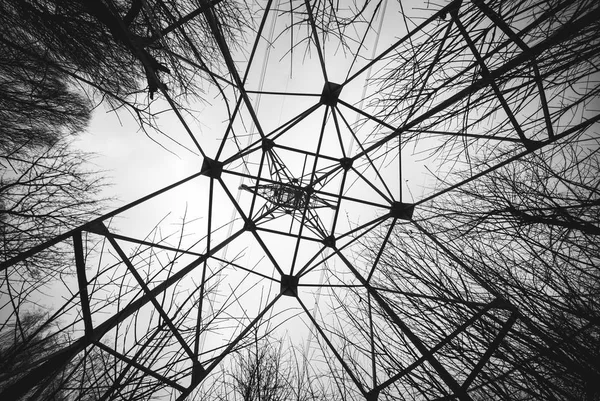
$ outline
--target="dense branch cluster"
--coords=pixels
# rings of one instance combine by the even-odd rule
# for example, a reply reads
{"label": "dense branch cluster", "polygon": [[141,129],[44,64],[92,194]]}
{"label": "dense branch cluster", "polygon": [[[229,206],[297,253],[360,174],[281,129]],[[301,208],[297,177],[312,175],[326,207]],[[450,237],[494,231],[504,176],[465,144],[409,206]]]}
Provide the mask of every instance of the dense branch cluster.
{"label": "dense branch cluster", "polygon": [[[0,69],[0,115],[11,120],[0,160],[5,168],[0,183],[3,255],[0,295],[9,317],[0,329],[10,344],[0,348],[8,362],[0,365],[0,396],[76,399],[210,399],[226,401],[328,400],[598,400],[600,375],[600,183],[599,121],[600,7],[595,0],[451,1],[419,12],[420,26],[397,6],[407,32],[370,57],[367,42],[378,41],[387,2],[276,1],[249,5],[233,1],[95,0],[3,2],[1,49],[7,50]],[[202,155],[197,172],[138,201],[98,217],[95,195],[101,186],[97,176],[80,168],[84,157],[57,139],[86,127],[90,100],[74,93],[74,82],[144,115],[149,111],[137,95],[146,87],[166,100]],[[193,97],[200,97],[203,79],[212,82],[226,112],[216,152],[193,133],[181,111],[194,109]],[[185,216],[171,233],[168,216],[145,236],[118,220],[132,211],[172,206],[176,196],[158,202],[186,186],[196,189],[191,206],[203,218]],[[276,83],[283,62],[299,45],[316,68],[306,76],[319,76],[289,92],[263,89],[268,70]],[[350,62],[345,81],[329,82],[327,71]],[[39,299],[58,305],[51,315],[31,314]],[[276,60],[258,60],[258,53],[285,42]],[[291,99],[289,117],[277,122],[273,110]],[[304,88],[323,88],[321,93],[307,93]],[[250,51],[243,45],[254,36]]]}
{"label": "dense branch cluster", "polygon": [[[202,6],[192,1],[180,1],[174,8],[162,1],[150,2],[138,0],[130,1],[90,1],[71,0],[54,2],[38,1],[13,1],[2,3],[3,45],[31,58],[41,59],[52,68],[63,72],[70,80],[84,82],[96,88],[100,95],[108,95],[108,99],[116,103],[127,102],[130,96],[147,86],[151,96],[161,87],[165,89],[169,87],[177,94],[197,96],[201,93],[195,83],[196,73],[186,65],[186,60],[196,60],[205,68],[217,68],[213,65],[215,45],[201,19],[185,17],[197,15]],[[233,41],[237,40],[239,26],[244,23],[242,14],[235,9],[235,3],[217,10],[226,25],[225,34]]]}

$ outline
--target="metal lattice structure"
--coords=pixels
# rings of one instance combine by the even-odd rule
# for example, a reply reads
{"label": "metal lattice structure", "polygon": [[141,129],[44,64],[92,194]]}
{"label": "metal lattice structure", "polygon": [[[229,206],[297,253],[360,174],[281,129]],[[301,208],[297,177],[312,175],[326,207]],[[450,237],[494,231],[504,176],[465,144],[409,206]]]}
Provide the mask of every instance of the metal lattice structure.
{"label": "metal lattice structure", "polygon": [[[229,42],[215,10],[223,4],[208,1],[189,14],[211,34],[218,53],[210,66],[201,59],[183,60],[214,85],[225,120],[219,132],[198,135],[168,91],[159,87],[198,153],[198,172],[2,263],[2,306],[9,327],[28,302],[39,302],[41,293],[50,293],[53,306],[41,328],[23,341],[26,347],[42,329],[69,340],[50,354],[41,354],[17,376],[2,384],[1,400],[39,395],[58,379],[60,391],[86,399],[211,399],[230,366],[230,357],[259,336],[287,338],[305,348],[307,373],[322,380],[325,395],[334,399],[392,400],[571,399],[574,393],[554,379],[564,373],[557,366],[586,378],[581,386],[588,399],[599,396],[590,386],[600,373],[590,350],[598,350],[598,321],[598,184],[593,182],[600,114],[600,5],[595,1],[455,1],[416,10],[411,20],[410,5],[384,0],[354,10],[328,2],[274,1],[249,6],[258,18],[245,34],[248,48]],[[143,238],[118,221],[139,208],[160,208],[166,214],[181,188],[189,188],[201,219],[170,236],[157,231]],[[36,254],[59,251],[66,254],[66,269],[73,273],[36,286],[18,274]],[[32,286],[17,303],[9,301],[17,287]],[[159,2],[165,7],[176,7],[177,2]],[[563,279],[553,288],[552,277]]]}

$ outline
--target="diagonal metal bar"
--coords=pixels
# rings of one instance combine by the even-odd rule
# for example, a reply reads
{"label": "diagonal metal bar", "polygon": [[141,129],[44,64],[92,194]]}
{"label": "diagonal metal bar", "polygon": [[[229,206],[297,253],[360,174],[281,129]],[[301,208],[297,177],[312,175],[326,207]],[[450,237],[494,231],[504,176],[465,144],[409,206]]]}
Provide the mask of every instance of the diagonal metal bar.
{"label": "diagonal metal bar", "polygon": [[[403,126],[398,128],[393,132],[380,139],[353,157],[355,159],[378,148],[396,136],[407,130],[412,128],[443,110],[487,86],[489,80],[497,79],[511,70],[529,61],[531,57],[541,53],[551,47],[565,41],[574,36],[583,29],[596,21],[600,18],[600,6],[597,6],[586,14],[570,24],[563,26],[557,30],[551,35],[530,48],[530,52],[526,53],[522,52],[495,70],[490,72],[488,79],[483,78],[480,79],[441,102],[437,105],[432,107],[422,114]],[[547,18],[547,16],[543,16],[540,18]],[[337,102],[343,103],[341,99]],[[546,144],[551,142],[545,141]]]}
{"label": "diagonal metal bar", "polygon": [[[256,229],[258,231],[275,234],[295,239],[300,239],[303,241],[309,241],[319,243],[323,242],[322,241],[322,239],[316,238],[312,238],[310,237],[297,234],[293,234],[289,233],[286,231],[280,231],[263,227],[257,226]],[[292,274],[294,273],[289,273]]]}
{"label": "diagonal metal bar", "polygon": [[152,370],[138,363],[134,360],[127,357],[107,346],[99,341],[94,341],[94,345],[95,345],[106,352],[121,360],[127,364],[132,366],[145,373],[146,375],[151,376],[160,381],[180,391],[185,391],[185,388],[176,382],[168,378],[163,376]]}
{"label": "diagonal metal bar", "polygon": [[46,362],[31,370],[16,381],[2,389],[0,393],[0,399],[5,400],[18,399],[28,392],[31,387],[31,382],[36,382],[46,377],[55,371],[63,367],[95,340],[99,340],[112,329],[116,327],[128,317],[139,310],[152,299],[169,288],[184,277],[202,263],[208,258],[215,254],[241,235],[244,231],[243,229],[238,231],[213,248],[210,253],[206,254],[192,262],[153,288],[149,294],[144,294],[138,299],[130,303],[103,323],[95,327],[91,335],[82,337],[72,343],[68,346],[56,352],[47,358]]}
{"label": "diagonal metal bar", "polygon": [[468,134],[460,131],[456,132],[435,130],[421,129],[416,130],[408,129],[404,131],[406,132],[424,134],[441,135],[446,136],[450,136],[464,138],[482,139],[489,140],[494,140],[508,142],[521,142],[520,139],[510,137],[500,136],[492,136],[477,134]]}
{"label": "diagonal metal bar", "polygon": [[194,389],[201,383],[202,379],[212,371],[235,347],[246,335],[265,315],[274,305],[281,298],[282,294],[278,294],[254,319],[254,320],[243,329],[235,339],[234,338],[218,357],[213,360],[203,373],[203,375],[197,377],[191,384],[177,399],[177,401],[184,401]]}
{"label": "diagonal metal bar", "polygon": [[268,139],[273,141],[281,136],[303,120],[320,107],[319,102],[301,113],[287,121],[277,128],[269,133],[264,137],[242,149],[234,155],[231,156],[222,162],[225,165],[229,164],[236,160],[240,159],[253,152],[261,149],[263,139]]}
{"label": "diagonal metal bar", "polygon": [[342,154],[342,155],[345,159],[347,157],[345,147],[342,139],[340,126],[339,121],[337,115],[337,107],[333,107],[331,111],[337,136]]}
{"label": "diagonal metal bar", "polygon": [[284,275],[284,273],[272,254],[269,249],[253,227],[254,227],[255,223],[251,218],[247,217],[243,211],[240,206],[236,201],[235,198],[229,190],[221,178],[218,178],[219,182],[222,188],[227,195],[238,212],[243,219],[246,226],[241,231],[250,231],[265,253],[277,271],[282,275]]}
{"label": "diagonal metal bar", "polygon": [[485,353],[484,353],[467,378],[463,383],[462,386],[466,391],[472,383],[496,350],[497,350],[500,344],[514,324],[518,318],[518,312],[513,312],[507,320],[497,335],[494,340],[489,346]]}
{"label": "diagonal metal bar", "polygon": [[462,0],[454,0],[446,6],[442,8],[406,35],[392,45],[373,59],[345,81],[342,85],[343,86],[347,84],[354,79],[367,70],[394,50],[403,43],[412,39],[412,37],[428,25],[459,6]]}
{"label": "diagonal metal bar", "polygon": [[[377,290],[381,292],[397,294],[403,295],[407,297],[419,298],[424,299],[431,300],[439,302],[464,305],[472,308],[484,306],[488,302],[483,302],[471,301],[460,299],[446,297],[440,296],[428,295],[424,293],[418,293],[400,290],[387,288],[379,286],[372,286]],[[496,308],[500,308],[499,306]]]}
{"label": "diagonal metal bar", "polygon": [[341,364],[345,371],[362,394],[366,397],[367,393],[363,386],[358,379],[354,374],[346,362],[333,345],[331,341],[327,336],[319,324],[299,297],[296,297],[296,299],[299,303],[307,316],[308,316],[312,323],[314,328],[316,328],[320,335],[327,344],[329,348],[334,354],[339,363]]}
{"label": "diagonal metal bar", "polygon": [[506,305],[510,305],[515,312],[519,312],[520,321],[524,323],[529,330],[530,330],[546,343],[549,349],[554,350],[556,357],[570,365],[573,365],[568,362],[569,358],[564,355],[564,351],[558,347],[555,341],[546,333],[537,327],[537,326],[530,317],[520,312],[518,308],[505,299],[499,292],[488,284],[484,279],[453,252],[447,247],[435,236],[415,221],[411,222],[427,237],[432,241],[448,256],[458,265],[463,269],[483,288],[498,299],[503,301]]}
{"label": "diagonal metal bar", "polygon": [[243,266],[239,264],[234,263],[219,259],[220,258],[215,258],[213,259],[218,260],[234,268],[245,272],[250,274],[255,275],[264,279],[271,281],[275,283],[279,283],[279,279],[275,278],[259,272],[248,267]]}
{"label": "diagonal metal bar", "polygon": [[234,88],[236,88],[235,84],[229,80],[217,74],[204,65],[192,60],[187,57],[174,52],[168,49],[164,50],[171,56],[183,62],[208,74],[214,82],[221,81],[226,84]]}
{"label": "diagonal metal bar", "polygon": [[248,213],[251,218],[254,218],[253,213],[254,215],[254,210],[256,206],[256,202],[258,199],[258,190],[262,177],[263,171],[265,164],[266,152],[262,152],[258,170],[257,174],[255,178],[254,189],[252,198],[250,208]]}
{"label": "diagonal metal bar", "polygon": [[279,127],[270,132],[270,133],[266,136],[272,140],[275,140],[282,136],[285,133],[298,124],[315,111],[321,107],[321,103],[317,102],[301,113],[294,117],[284,123]]}
{"label": "diagonal metal bar", "polygon": [[463,332],[471,325],[493,308],[503,305],[501,301],[495,300],[486,305],[452,332],[436,345],[429,350],[418,359],[403,369],[375,388],[376,391],[380,391],[392,384],[409,373],[414,369],[426,361],[428,356],[433,354],[448,344],[461,333]]}
{"label": "diagonal metal bar", "polygon": [[343,261],[346,266],[361,283],[370,295],[385,312],[395,324],[417,349],[425,359],[429,363],[452,392],[462,401],[473,401],[468,394],[457,382],[444,366],[438,361],[421,340],[403,321],[389,305],[376,289],[370,285],[368,281],[364,278],[347,258],[338,250],[334,247],[336,255]]}
{"label": "diagonal metal bar", "polygon": [[347,172],[348,171],[344,170],[340,184],[339,191],[338,199],[338,203],[335,209],[334,217],[333,217],[331,225],[331,230],[330,230],[332,234],[336,232],[337,225],[341,209],[341,197],[345,188],[347,177]]}
{"label": "diagonal metal bar", "polygon": [[164,245],[145,240],[142,240],[128,236],[112,232],[111,235],[115,238],[123,241],[135,243],[141,245],[149,246],[150,247],[174,252],[184,254],[195,256],[199,257],[203,255],[202,253],[191,251],[185,249],[181,249],[176,247]]}
{"label": "diagonal metal bar", "polygon": [[[382,216],[376,217],[371,220],[356,227],[350,230],[343,234],[336,237],[337,241],[338,240],[351,236],[355,233],[360,231],[370,226],[371,226],[363,235],[372,230],[376,227],[378,227],[380,223],[388,218],[387,214]],[[360,236],[356,236],[355,238],[351,240],[348,244],[341,248],[338,248],[339,251],[351,243],[358,240]]]}
{"label": "diagonal metal bar", "polygon": [[[472,0],[473,3],[492,21],[514,42],[526,53],[530,51],[530,49],[517,34],[515,34],[505,21],[482,0]],[[554,134],[547,100],[543,83],[535,57],[531,55],[531,66],[534,72],[535,80],[540,97],[540,101],[549,137],[552,138]]]}
{"label": "diagonal metal bar", "polygon": [[532,144],[532,140],[528,139],[525,135],[515,116],[495,81],[491,76],[490,72],[475,45],[458,16],[458,10],[453,10],[451,13],[452,18],[471,51],[476,60],[478,65],[479,65],[481,74],[493,91],[510,121],[514,129],[525,147],[530,147]]}
{"label": "diagonal metal bar", "polygon": [[286,150],[292,152],[293,152],[307,156],[317,157],[333,162],[339,162],[339,158],[334,157],[322,154],[318,154],[314,152],[308,151],[303,149],[295,148],[291,146],[281,145],[283,144],[274,143],[273,146],[274,149],[279,149]]}
{"label": "diagonal metal bar", "polygon": [[205,171],[200,171],[170,185],[164,187],[150,194],[140,198],[130,203],[105,214],[85,224],[59,235],[48,241],[32,248],[4,262],[0,263],[0,271],[2,271],[13,265],[26,259],[41,251],[59,243],[73,236],[74,233],[78,231],[86,230],[86,227],[113,217],[142,203],[185,183],[202,175]]}
{"label": "diagonal metal bar", "polygon": [[[313,190],[317,166],[324,136],[327,122],[328,113],[330,109],[330,105],[326,105],[323,117],[317,147],[315,151],[315,155],[313,165],[309,182],[306,186],[312,190]],[[309,204],[307,201],[302,211],[302,216],[300,220],[300,225],[296,242],[294,249],[290,271],[290,275],[293,275],[300,246],[302,233],[305,226],[306,218],[309,211]]]}
{"label": "diagonal metal bar", "polygon": [[[222,139],[218,149],[216,153],[215,160],[219,159],[223,150],[224,150],[226,144],[229,138],[229,134],[233,132],[233,125],[242,104],[243,98],[240,93],[237,99],[233,112],[229,116],[229,121],[226,128]],[[237,139],[234,133],[233,138],[237,145]],[[240,147],[238,144],[238,150]]]}
{"label": "diagonal metal bar", "polygon": [[[473,175],[455,184],[450,185],[445,188],[414,203],[415,206],[422,204],[446,193],[456,189],[489,173],[520,159],[524,156],[534,152],[534,149],[527,149],[491,167]],[[600,113],[595,116],[578,124],[563,132],[554,136],[553,138],[539,142],[539,148],[541,148],[568,136],[572,135],[600,121]]]}
{"label": "diagonal metal bar", "polygon": [[109,241],[118,254],[120,258],[125,264],[140,286],[162,318],[167,324],[167,325],[186,353],[194,363],[198,363],[198,360],[183,337],[173,322],[173,321],[164,310],[156,298],[152,294],[149,287],[133,265],[123,250],[112,235],[107,227],[102,224],[101,229],[103,234]]}
{"label": "diagonal metal bar", "polygon": [[372,28],[375,18],[378,13],[382,3],[382,1],[378,2],[369,20],[363,34],[359,44],[357,48],[354,52],[353,58],[346,75],[345,80],[346,81],[350,75],[351,72],[363,46],[367,36],[369,32],[373,29],[376,33],[375,45],[373,50],[376,51],[376,49],[382,29],[383,20],[385,17],[387,6],[387,0],[384,3],[383,9],[380,14],[380,21],[378,29]]}
{"label": "diagonal metal bar", "polygon": [[[361,235],[365,235],[369,232],[375,229],[384,220],[388,217],[384,215],[376,218],[353,229],[342,235],[337,237],[336,240],[337,241],[346,237],[351,236],[356,232],[366,228],[366,231]],[[305,275],[316,268],[321,264],[325,264],[328,260],[333,258],[336,254],[332,252],[326,256],[319,262],[311,267],[310,265],[319,254],[327,248],[322,248],[317,252],[313,258],[307,262],[303,268],[299,271],[298,276],[301,277]],[[336,247],[339,252],[349,247],[360,240],[361,236],[356,236],[340,247]]]}
{"label": "diagonal metal bar", "polygon": [[247,93],[245,90],[244,84],[238,72],[227,44],[221,32],[220,23],[211,9],[208,9],[204,14],[214,38],[218,45],[224,58],[225,63],[236,84],[241,95],[261,138],[265,137],[262,127],[253,106]]}
{"label": "diagonal metal bar", "polygon": [[[320,255],[327,252],[325,252],[327,248],[324,246],[320,248],[314,253],[314,254],[304,265],[299,271],[297,274],[297,277],[300,278],[309,271],[314,269],[315,268],[321,263],[325,264],[326,260],[330,259],[331,258],[331,254],[328,256],[324,257]],[[321,262],[317,263],[316,265],[311,268],[310,265],[320,256],[323,258]],[[299,282],[298,286],[302,285]]]}
{"label": "diagonal metal bar", "polygon": [[[384,200],[388,202],[388,205],[391,205],[394,200],[393,197],[391,199],[378,188],[377,188],[373,182],[362,174],[367,171],[367,169],[371,168],[375,171],[379,170],[376,167],[369,163],[365,168],[364,166],[363,172],[358,171],[354,166],[350,168],[364,183],[370,187],[381,196]],[[387,184],[383,184],[387,188]],[[380,181],[383,183],[383,180]]]}
{"label": "diagonal metal bar", "polygon": [[[389,199],[393,199],[393,195],[387,185],[385,181],[381,176],[379,172],[379,169],[375,168],[375,166],[372,159],[368,153],[364,151],[363,144],[359,140],[356,134],[342,112],[336,105],[336,109],[343,121],[345,125],[351,134],[354,141],[359,147],[363,153],[364,157],[366,158],[368,162],[373,168],[377,176],[380,180],[389,195]],[[358,157],[353,157],[352,160],[354,161],[358,159]],[[380,122],[383,124],[387,126],[385,122]],[[361,110],[357,108],[353,111]],[[341,102],[345,105],[346,103]]]}
{"label": "diagonal metal bar", "polygon": [[[111,395],[114,391],[118,390],[122,383],[121,383],[125,377],[129,372],[132,369],[133,365],[126,365],[120,373],[118,377],[116,377],[111,385],[105,392],[102,397],[97,400],[100,401],[106,401]],[[161,331],[166,327],[166,323],[163,321],[149,336],[146,340],[146,342],[139,347],[133,356],[132,360],[138,360],[141,356],[146,350],[148,346],[150,346]],[[98,343],[101,341],[98,340],[94,343]],[[132,347],[129,351],[133,350],[133,345]],[[159,337],[159,343],[161,340]]]}
{"label": "diagonal metal bar", "polygon": [[[201,278],[199,300],[196,321],[194,347],[194,354],[196,358],[199,358],[200,353],[201,331],[202,315],[204,304],[204,297],[206,285],[208,264],[206,259],[203,264]],[[208,219],[207,220],[207,236],[206,238],[207,244],[206,251],[210,254],[212,227],[213,209],[214,180],[211,179],[209,185]]]}
{"label": "diagonal metal bar", "polygon": [[374,261],[371,269],[367,278],[367,282],[371,282],[370,281],[376,269],[380,259],[388,242],[397,221],[397,218],[393,218],[391,223],[390,224],[387,232],[381,244],[381,246],[378,252]]}
{"label": "diagonal metal bar", "polygon": [[92,322],[88,291],[87,287],[88,283],[85,271],[85,262],[83,250],[81,231],[73,232],[73,238],[75,258],[78,284],[79,288],[81,309],[82,312],[86,336],[90,336],[93,331],[93,326]]}
{"label": "diagonal metal bar", "polygon": [[[243,86],[245,84],[249,73],[257,50],[268,15],[271,8],[272,0],[269,0],[263,12],[263,16],[257,32],[255,40],[251,50],[250,55],[242,81]],[[243,99],[243,94],[241,93],[237,100],[233,115],[229,118],[229,122],[222,140],[216,155],[216,159],[219,158],[222,151],[232,129],[234,121],[238,112]],[[250,93],[247,90],[246,93]]]}

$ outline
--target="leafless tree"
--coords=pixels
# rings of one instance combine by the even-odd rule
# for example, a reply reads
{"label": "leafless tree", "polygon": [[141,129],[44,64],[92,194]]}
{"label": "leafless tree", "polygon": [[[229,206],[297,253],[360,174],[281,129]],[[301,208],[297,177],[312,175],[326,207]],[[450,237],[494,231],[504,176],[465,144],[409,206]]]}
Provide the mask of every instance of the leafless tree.
{"label": "leafless tree", "polygon": [[538,352],[541,371],[548,373],[551,381],[572,397],[591,399],[598,396],[592,386],[600,374],[600,367],[597,363],[599,350],[600,306],[597,301],[600,294],[600,272],[597,267],[599,251],[597,243],[598,229],[599,197],[597,179],[599,163],[597,145],[587,146],[586,142],[573,141],[520,159],[501,169],[467,185],[436,203],[431,209],[429,230],[444,241],[450,252],[459,256],[463,262],[479,280],[488,284],[490,289],[515,305],[533,327],[543,334],[540,341],[528,344],[530,352]]}
{"label": "leafless tree", "polygon": [[[33,57],[39,57],[41,52],[33,50],[32,46],[42,46],[49,65],[64,71],[71,76],[89,80],[93,85],[116,98],[125,98],[140,89],[140,81],[145,81],[152,95],[162,83],[157,74],[163,73],[174,78],[173,90],[198,95],[189,85],[193,74],[180,59],[188,56],[201,58],[205,68],[214,57],[213,52],[215,44],[199,17],[205,9],[215,6],[208,3],[204,6],[194,1],[181,1],[174,5],[159,1],[153,2],[135,1],[95,1],[91,2],[76,0],[69,1],[43,2],[34,0],[24,2],[16,1],[3,3],[3,25],[7,34],[3,40],[6,45]],[[243,13],[237,12],[238,3],[228,3],[214,8],[214,12],[222,19],[228,38],[236,37],[243,17]],[[183,24],[196,34],[191,36],[181,30]]]}
{"label": "leafless tree", "polygon": [[258,336],[255,330],[253,340],[237,350],[223,363],[221,371],[210,380],[210,386],[205,386],[203,391],[196,396],[199,398],[220,401],[281,401],[285,400],[306,401],[326,400],[326,383],[321,377],[317,377],[310,366],[310,362],[303,353],[283,340],[273,338],[269,336]]}
{"label": "leafless tree", "polygon": [[[94,396],[145,399],[162,392],[185,399],[199,386],[208,386],[206,394],[231,399],[277,398],[294,375],[278,357],[281,343],[244,342],[270,308],[285,296],[293,297],[313,327],[323,366],[329,368],[329,381],[341,399],[531,399],[566,400],[597,397],[598,364],[597,183],[597,111],[589,107],[598,97],[598,7],[593,1],[499,1],[449,2],[449,17],[437,13],[375,61],[366,110],[359,110],[326,90],[314,108],[353,110],[370,122],[371,134],[342,121],[361,149],[340,160],[331,157],[332,171],[353,175],[381,193],[379,173],[372,181],[360,173],[362,167],[377,168],[372,159],[389,157],[399,160],[406,147],[424,145],[435,160],[437,184],[409,204],[406,193],[383,195],[382,204],[353,199],[373,206],[381,216],[341,235],[335,227],[312,239],[319,251],[301,271],[308,273],[322,268],[324,282],[312,283],[299,273],[287,275],[264,243],[258,248],[279,271],[272,276],[218,257],[218,252],[243,235],[260,240],[261,216],[248,216],[223,240],[213,240],[213,187],[224,189],[240,216],[244,210],[220,176],[227,166],[207,159],[198,175],[210,180],[207,233],[199,250],[181,245],[125,236],[109,227],[110,214],[56,239],[74,254],[79,283],[62,283],[72,297],[63,304],[81,313],[62,313],[79,338],[22,377],[47,376],[54,366],[68,367],[91,347],[107,357],[107,373],[94,379]],[[146,29],[134,2],[115,13],[106,2],[110,16],[97,4],[83,14],[106,29],[104,33],[133,59],[145,84],[164,90],[162,83],[171,53],[132,40],[124,41],[129,26],[112,24],[132,13]],[[223,291],[223,301],[206,315],[204,292],[224,265],[252,276],[251,287],[263,280],[281,285],[281,291],[259,307],[259,315],[249,318],[243,305],[246,289]],[[317,45],[324,31],[316,26],[325,22],[346,23],[328,11],[326,1],[306,8],[293,26],[311,27],[303,42]],[[235,86],[244,88],[220,31],[219,19],[207,11],[205,21]],[[201,350],[200,333],[222,330],[235,333],[222,344]],[[300,294],[306,287],[320,288],[312,294],[332,302],[312,315]],[[89,246],[82,236],[96,237],[105,246],[101,261],[80,249]],[[275,141],[256,142],[248,153],[271,154]],[[25,394],[24,378],[11,384],[4,394]],[[335,214],[346,211],[340,206],[346,197],[342,183]],[[321,153],[314,153],[313,179]],[[320,261],[319,255],[329,251],[332,258]],[[231,326],[217,325],[217,314]],[[235,92],[236,103],[241,105],[244,96]],[[5,267],[15,270],[25,259]],[[296,251],[304,239],[298,233]],[[398,174],[408,167],[399,163]]]}
{"label": "leafless tree", "polygon": [[[90,170],[88,166],[90,155],[70,148],[69,142],[61,141],[47,146],[39,146],[31,150],[20,149],[0,156],[0,162],[3,169],[0,178],[1,231],[3,245],[0,252],[3,259],[7,260],[56,236],[88,221],[100,213],[102,201],[99,195],[104,185],[98,172]],[[63,260],[64,255],[58,248],[37,256],[25,264],[21,273],[34,279],[44,281],[64,270],[69,260]]]}
{"label": "leafless tree", "polygon": [[66,85],[65,75],[49,67],[47,55],[38,48],[39,57],[32,57],[12,48],[2,41],[0,45],[0,107],[0,118],[3,122],[0,144],[0,154],[4,155],[25,154],[33,149],[51,147],[63,136],[80,132],[86,127],[90,114],[88,101]]}
{"label": "leafless tree", "polygon": [[[35,321],[35,330],[27,334],[19,349],[32,355],[27,364],[15,370],[15,361],[7,360],[6,370],[19,372],[19,376],[1,377],[0,391],[7,397],[21,397],[31,394],[28,381],[19,383],[25,376],[44,377],[47,382],[40,381],[40,400],[50,395],[79,400],[109,399],[117,394],[126,394],[129,399],[144,400],[185,388],[178,382],[188,380],[195,368],[189,354],[190,349],[182,349],[182,344],[198,342],[204,330],[211,330],[212,314],[203,318],[203,325],[196,327],[197,310],[209,301],[200,297],[200,289],[189,286],[184,290],[169,290],[149,302],[147,292],[140,292],[140,287],[151,285],[159,279],[176,280],[178,270],[189,256],[188,252],[176,247],[185,239],[185,227],[174,235],[165,235],[158,225],[140,241],[108,231],[84,232],[80,240],[80,251],[73,252],[73,244],[62,243],[60,259],[66,270],[81,267],[75,274],[57,273],[54,280],[24,281],[18,269],[9,269],[3,272],[1,287],[10,292],[1,294],[3,312],[7,314],[0,331],[4,337],[18,338],[25,330],[29,320],[22,318],[35,306],[35,299],[50,292],[59,297],[67,297],[67,305],[83,297],[89,297],[81,312],[69,306],[57,309],[39,304],[38,309],[44,308]],[[37,334],[43,332],[44,344],[52,345],[43,353],[28,348]],[[152,307],[132,311],[130,305],[145,297]],[[115,237],[128,239],[133,246],[129,248],[116,244]],[[202,293],[208,298],[216,283],[211,283]],[[89,336],[81,335],[94,326],[99,334]],[[122,260],[119,254],[124,248],[129,250]],[[87,276],[82,285],[78,287],[82,276]],[[149,240],[153,241],[153,246],[147,246]],[[14,391],[15,382],[20,390]]]}

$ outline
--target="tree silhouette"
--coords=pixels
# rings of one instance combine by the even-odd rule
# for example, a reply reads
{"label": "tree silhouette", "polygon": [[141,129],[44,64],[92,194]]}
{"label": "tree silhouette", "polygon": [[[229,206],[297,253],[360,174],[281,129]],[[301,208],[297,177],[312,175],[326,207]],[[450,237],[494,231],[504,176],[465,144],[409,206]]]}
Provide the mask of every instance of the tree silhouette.
{"label": "tree silhouette", "polygon": [[[161,1],[145,2],[137,0],[102,1],[65,0],[50,2],[33,0],[23,1],[4,1],[2,5],[3,44],[15,52],[25,55],[67,75],[71,81],[90,85],[109,100],[117,104],[128,104],[134,107],[139,105],[133,96],[146,86],[152,97],[159,87],[166,89],[168,85],[174,93],[198,96],[201,92],[194,82],[196,75],[185,63],[200,64],[205,70],[213,59],[214,41],[207,33],[207,29],[199,16],[208,8],[213,8],[212,2],[201,5],[189,0],[179,1],[172,7]],[[237,31],[244,20],[236,2],[226,2],[230,3],[213,11],[223,20],[224,36],[237,38]],[[182,26],[186,27],[194,36],[182,30]]]}
{"label": "tree silhouette", "polygon": [[268,335],[259,336],[256,331],[253,335],[253,340],[248,342],[231,354],[227,361],[223,362],[222,370],[209,385],[203,386],[203,390],[196,397],[209,400],[220,401],[321,401],[327,399],[327,389],[330,384],[316,376],[310,365],[310,361],[305,354],[294,347]]}
{"label": "tree silhouette", "polygon": [[514,347],[524,353],[532,353],[538,361],[540,371],[549,375],[539,385],[539,389],[547,386],[576,399],[595,399],[598,395],[593,385],[600,377],[598,338],[600,320],[598,298],[600,277],[596,262],[599,252],[597,241],[598,232],[599,196],[597,181],[599,161],[597,147],[581,146],[577,141],[525,157],[464,187],[435,203],[427,220],[434,224],[428,228],[442,239],[450,251],[460,257],[473,273],[488,284],[497,293],[514,304],[536,329],[546,334],[546,340]]}
{"label": "tree silhouette", "polygon": [[[283,336],[307,336],[312,368],[326,381],[325,390],[307,394],[349,400],[435,399],[570,400],[597,398],[598,366],[597,130],[599,6],[594,0],[454,1],[416,14],[424,19],[414,24],[396,2],[403,21],[394,21],[380,49],[375,25],[384,23],[384,0],[356,11],[370,22],[343,44],[337,40],[360,26],[351,18],[338,18],[338,3],[323,1],[268,2],[247,34],[255,39],[249,52],[237,54],[215,7],[186,9],[175,2],[101,2],[88,7],[70,2],[72,13],[100,29],[109,44],[134,66],[137,86],[121,93],[106,91],[83,70],[52,67],[141,113],[147,112],[135,96],[142,86],[155,86],[180,118],[182,110],[172,97],[173,61],[207,76],[218,88],[228,118],[220,127],[217,146],[201,144],[181,118],[202,157],[191,175],[54,238],[1,264],[11,319],[35,296],[12,297],[23,265],[40,253],[62,246],[77,274],[56,284],[66,295],[58,312],[47,319],[73,331],[75,340],[45,358],[1,391],[0,397],[13,398],[27,394],[29,382],[67,370],[64,388],[75,388],[79,377],[73,364],[83,363],[95,397],[145,399],[164,395],[182,401],[195,395],[228,398],[276,397],[293,375],[277,357],[282,343],[252,344],[251,336],[269,323]],[[116,230],[110,220],[157,205],[154,200],[189,185],[200,189],[194,200],[205,218],[195,234],[166,241],[159,228],[149,239]],[[281,78],[287,48],[260,66],[257,51],[281,43],[304,43],[316,73],[290,82],[295,91],[274,91],[252,81],[256,75]],[[206,59],[173,47],[155,47],[146,43],[197,11],[194,28],[207,35],[217,61],[206,74]],[[105,357],[106,374],[92,377],[93,364],[85,364],[98,353]],[[168,34],[184,39],[189,25],[182,23]],[[276,123],[272,104],[290,114]],[[405,34],[397,39],[397,22],[404,22]],[[283,99],[294,99],[298,109],[284,107]],[[269,98],[269,107],[259,109],[260,97]],[[99,241],[98,255],[88,237]],[[230,219],[221,212],[228,205],[232,211]],[[249,142],[241,145],[240,130]]]}
{"label": "tree silhouette", "polygon": [[[52,238],[57,235],[85,222],[99,214],[103,201],[99,195],[103,187],[103,182],[98,172],[90,171],[86,164],[91,155],[72,149],[69,142],[62,140],[53,144],[29,149],[20,148],[10,153],[0,155],[0,163],[4,169],[0,172],[0,214],[2,223],[1,232],[3,245],[0,253],[5,261],[9,259]],[[65,271],[69,259],[63,260],[64,255],[56,248],[29,261],[23,266],[22,275],[30,277],[37,281],[44,282],[59,273]]]}
{"label": "tree silhouette", "polygon": [[[13,154],[24,154],[33,149],[50,147],[65,135],[70,135],[82,131],[86,126],[90,116],[88,100],[67,86],[64,74],[49,67],[50,58],[37,46],[33,46],[36,56],[18,51],[7,45],[4,41],[0,41],[0,118],[3,122],[2,133],[0,140],[0,153],[4,155]],[[2,25],[3,37],[7,27]]]}
{"label": "tree silhouette", "polygon": [[[43,326],[46,319],[45,313],[40,311],[26,312],[17,319],[12,327],[5,325],[0,329],[1,344],[0,349],[0,375],[3,386],[9,384],[20,377],[35,365],[39,359],[52,353],[64,346],[65,340],[55,333],[51,327]],[[32,383],[27,395],[30,399],[41,400],[49,397],[56,400],[67,400],[66,394],[60,390],[61,372],[58,372],[50,378],[39,383]]]}

